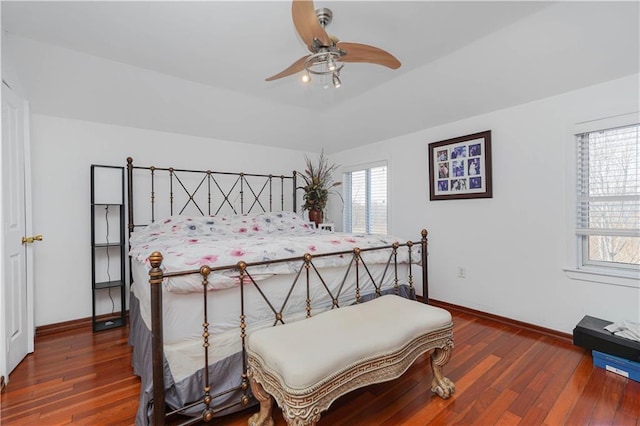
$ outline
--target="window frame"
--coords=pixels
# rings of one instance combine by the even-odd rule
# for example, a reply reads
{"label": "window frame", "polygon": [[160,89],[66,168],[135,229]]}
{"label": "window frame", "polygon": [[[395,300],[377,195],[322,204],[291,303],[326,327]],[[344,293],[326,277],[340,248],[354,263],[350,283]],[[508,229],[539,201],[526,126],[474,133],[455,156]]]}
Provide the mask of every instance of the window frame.
{"label": "window frame", "polygon": [[[386,169],[385,195],[386,201],[386,233],[389,234],[389,166],[387,160],[381,160],[373,162],[346,167],[342,169],[343,182],[348,180],[344,177],[347,173],[351,173],[365,171],[365,175],[369,175],[369,170],[374,168],[385,167]],[[352,209],[350,193],[346,194],[347,188],[343,183],[343,198],[344,202],[343,221],[343,228],[345,232],[352,232],[352,228],[350,223],[347,223],[347,218],[353,216],[349,213]],[[370,197],[371,185],[370,181],[365,181],[366,191],[365,196],[366,200],[365,204],[367,209],[365,214],[366,218],[370,217],[368,210],[370,206]],[[367,218],[365,221],[365,234],[371,234],[371,224]],[[349,192],[352,190],[349,187]]]}
{"label": "window frame", "polygon": [[582,122],[573,125],[567,158],[570,162],[570,167],[567,167],[567,178],[569,194],[567,208],[569,220],[569,237],[572,242],[569,246],[569,266],[563,269],[569,278],[579,280],[614,285],[636,288],[640,288],[640,266],[624,264],[617,264],[613,262],[596,261],[588,259],[588,236],[578,233],[579,224],[577,212],[580,202],[578,198],[578,170],[580,158],[578,156],[578,138],[581,134],[640,124],[640,111],[606,118]]}

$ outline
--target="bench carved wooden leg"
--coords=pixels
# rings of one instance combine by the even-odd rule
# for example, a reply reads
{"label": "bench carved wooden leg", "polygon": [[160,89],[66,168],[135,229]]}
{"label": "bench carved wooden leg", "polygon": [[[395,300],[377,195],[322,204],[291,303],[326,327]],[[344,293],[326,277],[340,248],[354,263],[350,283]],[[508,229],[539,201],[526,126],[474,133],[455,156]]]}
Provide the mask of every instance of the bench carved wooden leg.
{"label": "bench carved wooden leg", "polygon": [[448,399],[455,391],[455,386],[453,382],[443,375],[442,368],[448,361],[451,355],[452,343],[451,345],[447,345],[441,348],[437,348],[431,353],[430,360],[433,376],[431,390],[443,399]]}
{"label": "bench carved wooden leg", "polygon": [[266,392],[261,384],[255,381],[254,377],[249,373],[250,385],[253,394],[260,404],[260,411],[249,418],[248,426],[273,426],[274,422],[272,417],[273,399],[271,395]]}
{"label": "bench carved wooden leg", "polygon": [[321,414],[317,408],[313,406],[309,406],[311,407],[299,408],[299,409],[287,407],[283,407],[282,410],[283,416],[288,426],[315,426],[320,419]]}

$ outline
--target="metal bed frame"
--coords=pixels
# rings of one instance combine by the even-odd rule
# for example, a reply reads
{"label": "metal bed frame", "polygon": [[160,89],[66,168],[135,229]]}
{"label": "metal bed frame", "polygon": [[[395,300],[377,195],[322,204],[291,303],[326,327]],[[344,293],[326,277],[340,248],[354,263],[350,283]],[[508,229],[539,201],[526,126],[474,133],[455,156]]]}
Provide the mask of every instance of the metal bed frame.
{"label": "metal bed frame", "polygon": [[[250,401],[250,393],[247,371],[245,345],[246,333],[244,285],[239,286],[241,315],[239,321],[242,352],[242,376],[240,386],[212,395],[209,374],[209,322],[207,316],[207,300],[211,292],[207,291],[209,274],[226,270],[233,270],[239,275],[239,282],[254,285],[273,313],[273,325],[284,324],[283,312],[287,304],[288,298],[295,286],[306,286],[306,317],[312,316],[310,286],[312,279],[323,287],[332,304],[331,309],[339,308],[339,298],[343,288],[355,285],[356,303],[361,303],[360,274],[369,278],[374,285],[376,297],[382,294],[382,285],[387,274],[393,281],[393,290],[397,295],[399,290],[397,252],[401,249],[409,250],[408,285],[413,295],[412,252],[414,245],[420,247],[422,274],[423,303],[428,303],[427,230],[421,230],[421,240],[416,242],[396,243],[386,246],[312,255],[308,253],[301,256],[262,262],[247,263],[242,261],[237,264],[217,267],[203,266],[198,269],[169,273],[164,273],[162,269],[162,253],[154,252],[149,258],[151,268],[149,275],[151,298],[151,330],[153,378],[153,424],[164,424],[168,417],[181,413],[184,409],[203,404],[202,416],[187,420],[184,424],[191,424],[203,421],[210,422],[216,414],[239,404],[245,407]],[[149,173],[150,187],[151,222],[156,221],[157,205],[162,198],[157,195],[157,182],[163,174],[164,184],[169,187],[168,197],[164,197],[170,214],[181,214],[189,206],[202,215],[218,214],[224,207],[236,214],[259,212],[281,211],[288,205],[284,195],[286,181],[290,180],[292,184],[291,210],[296,211],[296,171],[290,176],[205,171],[133,165],[133,159],[129,157],[127,161],[128,193],[128,223],[129,235],[138,227],[147,225],[134,223],[134,170]],[[164,403],[156,403],[165,400],[162,306],[162,285],[163,279],[193,274],[201,275],[204,310],[202,342],[204,354],[204,382],[202,386],[202,398],[187,406],[167,413]],[[299,266],[285,300],[278,303],[269,299],[252,275],[253,268],[281,262],[296,262]],[[330,256],[352,257],[335,295],[327,286],[321,273],[314,264],[314,260]],[[373,250],[387,250],[389,255],[382,278],[376,283],[362,254]],[[237,390],[243,391],[240,400],[224,407],[212,408],[212,402],[218,397]],[[219,177],[230,179],[227,183],[232,189],[224,190]],[[196,187],[190,192],[184,176],[190,176],[190,184]],[[275,192],[280,199],[274,208],[273,200]],[[349,281],[350,272],[355,273],[355,283]],[[198,191],[203,191],[198,200]],[[206,206],[201,206],[203,199]],[[178,191],[182,198],[176,196]]]}

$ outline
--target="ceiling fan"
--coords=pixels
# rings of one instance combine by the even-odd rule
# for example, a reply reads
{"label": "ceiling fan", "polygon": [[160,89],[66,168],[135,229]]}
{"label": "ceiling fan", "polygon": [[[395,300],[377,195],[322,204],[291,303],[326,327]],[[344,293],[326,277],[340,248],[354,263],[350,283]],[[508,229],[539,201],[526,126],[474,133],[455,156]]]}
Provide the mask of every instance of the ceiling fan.
{"label": "ceiling fan", "polygon": [[401,64],[393,55],[380,48],[364,44],[338,41],[337,37],[328,35],[325,28],[331,23],[333,14],[331,10],[326,8],[315,10],[313,0],[292,0],[292,16],[295,28],[311,53],[296,61],[287,68],[279,73],[267,78],[266,81],[272,81],[303,71],[302,81],[307,82],[311,81],[311,74],[327,76],[331,76],[334,87],[340,87],[341,83],[339,76],[340,71],[343,67],[343,63],[371,63],[385,66],[392,69],[398,69]]}

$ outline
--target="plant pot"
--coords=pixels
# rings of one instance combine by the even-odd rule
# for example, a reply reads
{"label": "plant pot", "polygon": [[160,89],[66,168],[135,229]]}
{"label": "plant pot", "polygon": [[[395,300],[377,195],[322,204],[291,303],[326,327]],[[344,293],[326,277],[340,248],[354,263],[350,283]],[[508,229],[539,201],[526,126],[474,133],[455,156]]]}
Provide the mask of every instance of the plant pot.
{"label": "plant pot", "polygon": [[310,211],[309,209],[309,219],[310,221],[315,223],[316,227],[319,227],[319,224],[323,222],[323,212],[320,210],[315,209],[311,209]]}

